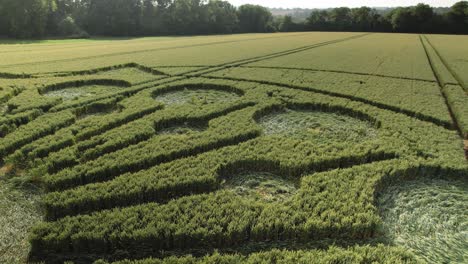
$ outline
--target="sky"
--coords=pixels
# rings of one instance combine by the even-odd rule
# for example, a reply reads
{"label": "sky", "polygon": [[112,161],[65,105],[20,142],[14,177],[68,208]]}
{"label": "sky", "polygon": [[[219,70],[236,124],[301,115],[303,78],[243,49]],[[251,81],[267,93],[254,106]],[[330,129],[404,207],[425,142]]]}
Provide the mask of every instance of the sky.
{"label": "sky", "polygon": [[336,0],[227,0],[236,6],[244,4],[256,4],[261,5],[266,7],[297,8],[295,7],[304,8],[317,8],[340,7],[344,6],[351,7],[369,6],[370,7],[385,7],[404,6],[408,6],[415,5],[422,2],[430,5],[434,7],[448,7],[461,0],[390,0],[340,0],[342,1]]}

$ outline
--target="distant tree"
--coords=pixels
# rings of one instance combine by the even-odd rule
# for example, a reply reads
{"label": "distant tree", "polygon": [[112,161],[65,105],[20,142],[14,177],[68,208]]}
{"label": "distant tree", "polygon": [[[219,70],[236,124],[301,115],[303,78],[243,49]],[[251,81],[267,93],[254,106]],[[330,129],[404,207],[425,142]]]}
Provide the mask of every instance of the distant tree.
{"label": "distant tree", "polygon": [[158,26],[156,16],[157,16],[156,9],[156,1],[152,0],[143,0],[142,7],[141,29],[142,34],[147,35],[154,35],[159,33],[158,30]]}
{"label": "distant tree", "polygon": [[287,32],[294,31],[297,29],[296,23],[293,22],[292,16],[291,16],[288,15],[283,17],[281,22],[279,26],[279,31],[283,32]]}
{"label": "distant tree", "polygon": [[389,20],[384,16],[376,13],[374,16],[373,20],[375,24],[375,28],[371,31],[384,32],[391,32],[392,30],[392,25],[390,20]]}
{"label": "distant tree", "polygon": [[6,1],[4,0],[0,0],[0,37],[2,36],[6,36],[8,33],[8,29],[9,29],[7,24],[8,22],[7,17],[7,13],[6,7],[7,7],[4,2]]}
{"label": "distant tree", "polygon": [[[92,0],[70,0],[70,5],[68,5],[70,11],[66,11],[67,15],[69,15],[74,19],[76,24],[82,29],[89,28],[89,14],[91,3]],[[61,7],[59,4],[58,6],[59,10]]]}
{"label": "distant tree", "polygon": [[374,29],[376,21],[374,21],[375,15],[374,17],[374,13],[372,9],[368,7],[363,7],[359,8],[355,8],[351,10],[351,14],[352,26],[353,30],[358,31],[369,31]]}
{"label": "distant tree", "polygon": [[153,35],[158,34],[169,34],[171,33],[170,29],[168,25],[170,22],[170,12],[169,8],[172,3],[172,0],[156,0],[155,7],[155,12],[154,17],[152,21],[152,26],[154,30],[155,31]]}
{"label": "distant tree", "polygon": [[438,27],[434,24],[437,20],[436,15],[431,7],[425,4],[419,4],[413,7],[397,8],[391,11],[388,17],[391,22],[392,27],[393,31],[400,32],[410,32],[419,33],[434,32],[434,29]]}
{"label": "distant tree", "polygon": [[414,17],[414,20],[415,26],[414,30],[421,33],[430,32],[431,28],[433,27],[432,22],[433,22],[434,14],[433,10],[429,5],[423,4],[419,4],[413,8],[412,9],[412,13]]}
{"label": "distant tree", "polygon": [[[246,5],[236,8],[225,0],[0,0],[0,36],[6,35],[19,38],[38,38],[46,36],[86,35],[85,30],[94,35],[120,36],[178,34],[217,34],[243,32],[301,31],[305,30],[324,31],[365,31],[443,33],[468,33],[468,1],[461,1],[448,8],[433,8],[423,3],[412,7],[402,7],[383,11],[364,7],[350,9],[345,7],[323,10],[309,10],[293,9],[290,14],[273,17],[268,9],[255,5]],[[297,14],[301,14],[301,18],[308,14],[307,21],[299,19]]]}
{"label": "distant tree", "polygon": [[462,1],[454,4],[451,8],[447,15],[448,19],[448,22],[450,26],[452,34],[453,33],[468,33],[468,1]]}
{"label": "distant tree", "polygon": [[2,23],[4,23],[4,29],[5,33],[11,36],[21,38],[35,38],[44,36],[46,33],[46,28],[48,16],[50,12],[56,9],[55,1],[51,0],[0,0],[0,9],[2,13]]}
{"label": "distant tree", "polygon": [[264,7],[256,5],[249,4],[240,6],[237,13],[238,13],[240,32],[270,32],[275,30],[272,24],[273,20],[273,17],[270,11]]}
{"label": "distant tree", "polygon": [[342,31],[349,30],[352,26],[352,24],[351,9],[350,9],[346,7],[339,7],[341,8],[336,8],[331,11],[329,15],[330,19],[334,26],[334,30]]}
{"label": "distant tree", "polygon": [[88,32],[99,35],[123,36],[134,35],[138,35],[141,22],[140,18],[141,16],[141,0],[91,0],[89,6],[88,21]]}
{"label": "distant tree", "polygon": [[167,24],[169,28],[170,32],[177,34],[190,34],[205,33],[206,23],[206,19],[203,15],[204,10],[203,9],[201,0],[174,0],[174,2],[170,5],[168,9],[169,13]]}
{"label": "distant tree", "polygon": [[393,10],[392,11],[388,16],[389,19],[391,23],[393,31],[402,32],[411,32],[415,29],[414,22],[414,17],[412,13],[410,8],[404,8],[400,7]]}
{"label": "distant tree", "polygon": [[75,20],[70,16],[68,16],[58,23],[57,28],[57,32],[60,36],[71,37],[78,37],[82,38],[87,36],[87,33],[82,30],[75,22]]}
{"label": "distant tree", "polygon": [[78,32],[71,35],[80,35],[84,36],[86,35],[82,28],[82,24],[86,24],[87,16],[87,5],[90,0],[52,0],[56,2],[56,7],[54,10],[50,10],[47,21],[46,31],[48,35],[58,35],[65,36],[63,32],[68,31],[67,28],[75,27],[75,31]]}
{"label": "distant tree", "polygon": [[238,19],[236,9],[233,5],[226,1],[210,0],[207,5],[206,4],[209,31],[212,33],[218,33],[216,34],[225,33],[235,33],[238,29]]}
{"label": "distant tree", "polygon": [[322,11],[314,10],[316,11],[312,11],[306,22],[310,30],[328,30],[330,26],[330,19],[329,14],[327,11],[323,10]]}
{"label": "distant tree", "polygon": [[173,0],[156,0],[157,4],[158,7],[164,9],[164,8],[168,8],[171,5]]}

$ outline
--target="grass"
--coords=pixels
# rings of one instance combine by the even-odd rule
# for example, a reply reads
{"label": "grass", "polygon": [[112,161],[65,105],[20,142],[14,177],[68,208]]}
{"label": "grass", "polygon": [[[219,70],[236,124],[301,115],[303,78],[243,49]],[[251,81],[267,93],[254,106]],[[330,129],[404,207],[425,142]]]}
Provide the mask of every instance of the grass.
{"label": "grass", "polygon": [[429,263],[466,263],[468,251],[468,181],[464,179],[456,180],[434,179],[418,179],[389,187],[379,198],[379,203],[383,220],[383,231],[390,242],[408,249]]}
{"label": "grass", "polygon": [[30,228],[42,220],[42,215],[40,203],[41,192],[35,187],[31,185],[24,186],[19,186],[13,183],[12,179],[7,178],[8,167],[3,167],[0,172],[0,216],[0,226],[2,227],[0,230],[0,263],[26,263],[30,246],[28,238]]}
{"label": "grass", "polygon": [[332,113],[305,111],[287,110],[283,112],[274,113],[261,118],[259,122],[263,128],[266,135],[280,135],[300,139],[311,140],[324,143],[328,142],[345,141],[361,141],[367,139],[376,137],[377,133],[376,129],[368,122],[347,116]]}
{"label": "grass", "polygon": [[281,202],[286,200],[296,193],[297,189],[297,183],[287,178],[279,176],[274,174],[263,172],[246,171],[238,174],[227,177],[221,184],[222,188],[230,190],[243,198],[270,203],[271,202]]}

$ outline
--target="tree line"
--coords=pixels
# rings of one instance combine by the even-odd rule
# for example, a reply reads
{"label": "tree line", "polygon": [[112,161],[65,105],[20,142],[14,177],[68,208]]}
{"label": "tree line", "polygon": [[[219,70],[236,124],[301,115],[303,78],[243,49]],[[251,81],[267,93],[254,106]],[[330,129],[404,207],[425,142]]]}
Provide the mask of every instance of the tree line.
{"label": "tree line", "polygon": [[0,36],[7,36],[17,38],[38,38],[55,36],[60,37],[85,37],[91,35],[114,36],[192,35],[199,34],[223,34],[257,32],[296,31],[360,31],[434,33],[468,33],[468,1],[461,1],[452,6],[448,12],[440,14],[428,5],[422,4],[412,7],[403,7],[394,9],[386,14],[381,14],[377,10],[365,7],[351,9],[346,7],[313,11],[305,22],[294,22],[291,16],[274,17],[266,7],[248,4],[236,7],[226,1],[216,0],[0,0]]}
{"label": "tree line", "polygon": [[468,34],[468,1],[461,1],[454,4],[447,12],[443,13],[436,12],[436,9],[426,4],[419,4],[415,6],[407,7],[400,7],[392,9],[388,13],[383,13],[368,7],[352,8],[343,7],[325,10],[313,10],[305,22],[294,23],[292,16],[284,16],[281,20],[278,27],[279,31],[352,31],[375,32],[427,33],[435,33]]}
{"label": "tree line", "polygon": [[18,38],[38,38],[46,36],[71,36],[82,37],[88,35],[119,36],[170,35],[220,34],[251,32],[272,32],[276,29],[272,26],[273,17],[269,10],[263,7],[255,5],[244,5],[237,8],[226,1],[212,0],[208,1],[204,0],[0,0],[0,35]]}

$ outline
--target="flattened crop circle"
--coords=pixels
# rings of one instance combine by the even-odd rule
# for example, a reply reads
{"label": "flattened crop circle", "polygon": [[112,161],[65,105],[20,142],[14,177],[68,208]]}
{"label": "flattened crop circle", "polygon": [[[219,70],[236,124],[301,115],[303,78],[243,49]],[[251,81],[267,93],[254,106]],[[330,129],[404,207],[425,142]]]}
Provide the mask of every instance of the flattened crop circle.
{"label": "flattened crop circle", "polygon": [[374,138],[377,136],[377,130],[374,125],[367,121],[344,115],[335,113],[315,111],[286,109],[282,111],[273,112],[258,119],[258,123],[262,126],[265,135],[272,135],[281,136],[305,140],[313,140],[318,142],[341,141],[354,141],[356,142]]}

